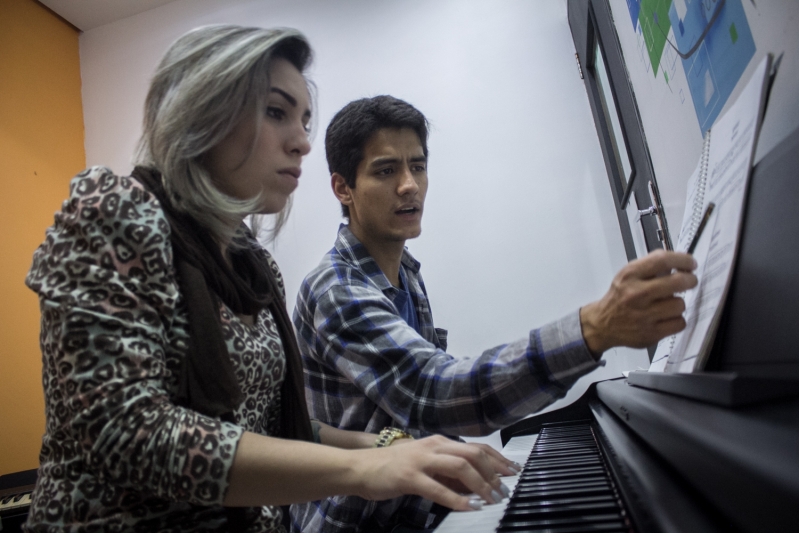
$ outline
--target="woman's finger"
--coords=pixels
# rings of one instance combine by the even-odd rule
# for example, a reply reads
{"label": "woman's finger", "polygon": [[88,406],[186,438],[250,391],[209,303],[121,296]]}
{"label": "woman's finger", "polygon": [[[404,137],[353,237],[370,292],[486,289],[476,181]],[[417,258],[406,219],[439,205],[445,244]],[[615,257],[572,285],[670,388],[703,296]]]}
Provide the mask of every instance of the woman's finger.
{"label": "woman's finger", "polygon": [[460,494],[433,478],[427,477],[422,477],[416,485],[418,489],[418,495],[435,502],[445,507],[458,511],[465,511],[478,510],[482,508],[484,502],[483,498],[474,494]]}
{"label": "woman's finger", "polygon": [[489,446],[481,444],[467,444],[454,441],[441,437],[431,437],[434,439],[443,439],[435,441],[438,446],[437,450],[441,453],[451,454],[462,458],[468,461],[473,468],[475,468],[484,479],[488,480],[495,490],[500,490],[501,484],[497,476],[497,472],[501,474],[507,472],[511,474],[510,469],[505,466],[508,461]]}
{"label": "woman's finger", "polygon": [[470,446],[474,446],[479,448],[487,455],[489,460],[493,466],[495,471],[501,475],[506,476],[517,475],[521,470],[521,465],[504,457],[501,453],[489,445],[474,443],[469,443]]}
{"label": "woman's finger", "polygon": [[447,478],[460,482],[466,490],[479,496],[489,503],[498,503],[509,494],[509,490],[490,468],[488,475],[476,469],[474,464],[467,459],[456,455],[438,454],[435,461],[430,464],[426,470],[428,474],[440,479]]}

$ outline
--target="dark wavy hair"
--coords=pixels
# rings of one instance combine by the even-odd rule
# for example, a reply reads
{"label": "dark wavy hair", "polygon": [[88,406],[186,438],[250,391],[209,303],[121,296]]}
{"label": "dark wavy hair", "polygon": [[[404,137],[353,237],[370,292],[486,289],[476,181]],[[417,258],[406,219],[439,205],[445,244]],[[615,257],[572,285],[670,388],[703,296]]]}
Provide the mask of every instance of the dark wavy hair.
{"label": "dark wavy hair", "polygon": [[[410,128],[418,135],[425,157],[428,156],[427,140],[429,123],[423,114],[409,103],[388,95],[381,95],[370,98],[359,99],[349,103],[336,114],[327,128],[325,140],[326,156],[330,173],[339,173],[350,188],[355,188],[357,169],[364,156],[364,147],[377,130]],[[342,204],[342,215],[349,218],[349,208]]]}

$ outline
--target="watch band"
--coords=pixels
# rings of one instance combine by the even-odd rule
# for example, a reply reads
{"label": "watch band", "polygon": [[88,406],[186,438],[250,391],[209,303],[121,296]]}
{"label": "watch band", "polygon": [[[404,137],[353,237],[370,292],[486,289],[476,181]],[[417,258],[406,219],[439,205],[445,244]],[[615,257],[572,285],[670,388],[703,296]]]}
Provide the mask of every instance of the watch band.
{"label": "watch band", "polygon": [[391,427],[386,427],[380,431],[373,447],[388,447],[394,440],[401,439],[409,439],[413,440],[413,436],[406,432],[400,429]]}

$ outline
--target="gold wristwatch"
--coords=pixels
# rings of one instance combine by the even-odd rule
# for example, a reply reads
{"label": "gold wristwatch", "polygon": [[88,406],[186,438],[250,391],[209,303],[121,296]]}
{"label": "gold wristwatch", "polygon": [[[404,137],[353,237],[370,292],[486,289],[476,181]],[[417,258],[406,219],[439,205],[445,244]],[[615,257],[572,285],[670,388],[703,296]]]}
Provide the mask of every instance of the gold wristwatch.
{"label": "gold wristwatch", "polygon": [[397,439],[409,439],[413,440],[413,436],[406,432],[400,429],[392,427],[386,427],[380,431],[376,440],[374,447],[386,447],[392,444],[393,441]]}

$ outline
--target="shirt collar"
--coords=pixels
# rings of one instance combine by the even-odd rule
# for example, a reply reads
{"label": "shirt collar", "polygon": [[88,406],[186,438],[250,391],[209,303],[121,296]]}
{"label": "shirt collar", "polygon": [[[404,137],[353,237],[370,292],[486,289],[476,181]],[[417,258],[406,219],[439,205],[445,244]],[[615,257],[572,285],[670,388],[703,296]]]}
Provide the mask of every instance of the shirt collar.
{"label": "shirt collar", "polygon": [[[363,245],[351,231],[346,224],[340,224],[335,246],[335,250],[345,261],[366,274],[380,289],[384,291],[393,287],[375,261]],[[401,260],[402,265],[415,274],[419,272],[421,265],[405,247]]]}

